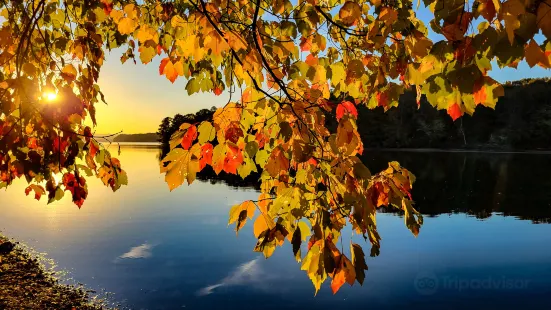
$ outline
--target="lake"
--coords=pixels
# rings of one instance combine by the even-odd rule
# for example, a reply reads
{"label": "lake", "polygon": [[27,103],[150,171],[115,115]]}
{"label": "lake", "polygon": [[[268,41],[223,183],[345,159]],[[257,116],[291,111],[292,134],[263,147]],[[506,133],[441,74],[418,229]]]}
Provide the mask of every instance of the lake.
{"label": "lake", "polygon": [[[336,295],[332,295],[328,279],[315,297],[312,283],[294,260],[290,243],[278,248],[268,260],[252,250],[255,244],[250,221],[236,237],[233,226],[226,226],[230,206],[258,195],[254,188],[236,188],[220,182],[198,180],[190,186],[185,185],[170,193],[158,168],[159,151],[152,147],[123,145],[120,158],[129,178],[129,185],[114,193],[92,178],[87,179],[90,195],[80,211],[68,198],[50,205],[24,196],[25,183],[21,180],[6,191],[0,191],[0,231],[46,254],[75,281],[95,290],[111,291],[113,301],[131,309],[317,309],[329,307],[339,309],[388,309],[402,307],[413,309],[479,309],[514,308],[551,309],[551,155],[443,152],[389,152],[365,150],[365,160],[374,173],[385,166],[388,161],[397,160],[418,176],[412,192],[416,206],[425,216],[425,222],[417,239],[408,231],[400,214],[388,210],[378,213],[378,226],[382,239],[380,256],[367,259],[368,269],[364,286],[345,284]],[[369,245],[355,236],[353,241],[363,245],[368,253]]]}

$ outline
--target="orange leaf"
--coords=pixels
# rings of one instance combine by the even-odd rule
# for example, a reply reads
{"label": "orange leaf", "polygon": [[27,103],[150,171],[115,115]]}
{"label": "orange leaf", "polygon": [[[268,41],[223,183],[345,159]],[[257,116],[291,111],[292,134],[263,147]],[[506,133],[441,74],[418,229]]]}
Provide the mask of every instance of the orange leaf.
{"label": "orange leaf", "polygon": [[474,83],[473,90],[474,100],[476,105],[480,104],[484,104],[486,102],[487,98],[486,88],[484,86],[484,79],[482,78]]}
{"label": "orange leaf", "polygon": [[312,45],[312,41],[311,37],[301,37],[301,41],[300,45],[301,51],[308,51],[311,49]]}
{"label": "orange leaf", "polygon": [[174,83],[177,78],[179,74],[174,65],[170,60],[168,57],[162,60],[159,67],[159,72],[162,76],[164,74],[167,78],[167,79],[173,83]]}
{"label": "orange leaf", "polygon": [[331,287],[333,294],[336,294],[337,292],[342,286],[346,281],[345,272],[342,268],[338,267],[340,268],[336,269],[336,270],[331,283]]}
{"label": "orange leaf", "polygon": [[167,57],[163,59],[162,59],[160,63],[159,70],[159,74],[162,75],[164,74],[164,71],[166,66],[169,61],[170,63],[170,59]]}

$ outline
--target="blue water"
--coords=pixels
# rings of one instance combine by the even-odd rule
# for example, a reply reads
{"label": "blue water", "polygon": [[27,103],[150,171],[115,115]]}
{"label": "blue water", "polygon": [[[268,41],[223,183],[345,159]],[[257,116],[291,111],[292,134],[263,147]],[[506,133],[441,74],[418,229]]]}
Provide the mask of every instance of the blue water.
{"label": "blue water", "polygon": [[[123,146],[121,158],[131,183],[115,194],[95,180],[88,180],[90,194],[81,211],[67,199],[49,206],[23,195],[23,181],[0,193],[0,228],[3,233],[22,241],[56,261],[59,268],[67,270],[72,279],[98,291],[103,289],[113,293],[111,300],[131,309],[318,309],[324,307],[355,309],[386,309],[399,308],[420,309],[489,309],[506,308],[551,309],[551,228],[550,191],[549,160],[543,155],[509,155],[376,153],[371,161],[371,166],[380,166],[381,162],[398,159],[420,177],[413,190],[417,206],[427,216],[417,239],[406,229],[402,217],[395,213],[379,213],[377,220],[382,239],[381,256],[366,259],[369,267],[364,285],[345,286],[334,296],[327,280],[316,297],[311,282],[294,259],[289,244],[277,249],[269,260],[252,251],[256,241],[252,233],[252,224],[248,223],[238,236],[226,223],[230,205],[258,196],[254,189],[235,188],[224,184],[199,181],[170,192],[158,170],[158,150],[151,148]],[[354,237],[354,242],[370,247],[362,239]]]}

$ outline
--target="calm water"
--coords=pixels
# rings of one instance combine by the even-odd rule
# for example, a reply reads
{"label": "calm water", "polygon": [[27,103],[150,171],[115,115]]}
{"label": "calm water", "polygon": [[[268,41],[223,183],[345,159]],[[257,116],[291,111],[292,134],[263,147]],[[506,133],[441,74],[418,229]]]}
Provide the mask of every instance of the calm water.
{"label": "calm water", "polygon": [[239,189],[223,184],[198,181],[191,186],[184,186],[170,193],[158,169],[158,149],[123,146],[121,158],[131,183],[114,194],[95,181],[89,182],[90,194],[81,211],[67,199],[48,206],[23,195],[23,182],[0,194],[0,229],[10,236],[23,241],[52,258],[76,280],[93,289],[113,292],[115,301],[133,309],[278,309],[282,308],[317,309],[322,307],[383,309],[406,307],[410,309],[515,308],[551,309],[551,224],[551,190],[551,155],[388,152],[370,152],[366,160],[374,171],[390,160],[398,160],[418,176],[413,192],[419,209],[425,214],[425,223],[417,239],[406,229],[400,214],[390,212],[378,214],[378,227],[383,238],[380,257],[368,258],[369,270],[363,287],[345,285],[337,295],[332,295],[328,280],[315,298],[311,282],[294,260],[290,246],[279,247],[268,261],[252,251],[255,242],[249,222],[237,238],[232,227],[226,227],[229,206],[246,199],[257,197],[254,189]]}

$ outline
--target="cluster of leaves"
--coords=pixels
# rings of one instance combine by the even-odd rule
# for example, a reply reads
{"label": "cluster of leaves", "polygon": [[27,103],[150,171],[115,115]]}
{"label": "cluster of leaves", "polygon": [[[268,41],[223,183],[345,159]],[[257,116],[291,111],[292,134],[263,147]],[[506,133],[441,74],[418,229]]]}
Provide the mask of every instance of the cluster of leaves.
{"label": "cluster of leaves", "polygon": [[[217,173],[223,171],[245,177],[253,171],[261,171],[261,192],[258,199],[235,206],[230,212],[230,224],[235,222],[237,231],[259,210],[253,229],[259,241],[255,249],[268,256],[287,238],[293,245],[294,254],[318,290],[329,274],[334,292],[344,283],[363,282],[366,265],[361,247],[352,243],[349,258],[336,246],[346,223],[372,243],[371,255],[378,255],[380,238],[377,232],[375,216],[377,207],[391,205],[403,211],[407,227],[416,235],[423,220],[413,207],[410,192],[414,179],[411,173],[393,161],[385,171],[373,175],[358,157],[364,150],[357,128],[357,106],[393,108],[406,88],[415,86],[418,98],[425,95],[432,106],[446,110],[454,120],[466,113],[472,114],[477,104],[493,107],[504,89],[488,75],[495,59],[499,66],[516,67],[523,58],[532,66],[550,67],[551,41],[551,0],[423,0],[434,14],[428,27],[443,39],[436,43],[429,39],[429,28],[417,18],[413,0],[270,0],[226,1],[218,0],[136,1],[122,0],[22,1],[3,3],[2,14],[7,20],[2,27],[1,47],[6,64],[1,65],[8,97],[2,97],[2,126],[23,128],[23,121],[47,120],[30,130],[45,151],[47,138],[58,132],[67,138],[73,157],[99,159],[93,156],[95,147],[78,121],[89,114],[93,119],[93,105],[101,94],[95,84],[106,48],[128,47],[120,59],[150,63],[155,56],[162,57],[159,72],[172,82],[181,76],[187,79],[186,92],[239,93],[239,97],[216,111],[211,121],[183,124],[172,137],[171,150],[160,166],[171,190],[185,183],[192,183],[197,172],[209,164]],[[47,111],[25,115],[30,110],[21,96],[35,93],[29,83],[37,88],[52,87],[73,98],[70,112],[48,116]],[[75,164],[56,160],[60,168],[53,168],[48,160],[55,160],[55,149],[39,154],[41,167],[49,174],[54,169],[74,171],[75,177],[64,187],[80,198],[84,186]],[[107,167],[109,172],[97,171],[93,160],[86,160],[88,167],[115,189],[120,185],[120,165],[105,155],[99,169]],[[11,149],[2,154],[2,172],[12,173],[16,154],[29,139],[23,132],[12,136]],[[309,240],[306,254],[302,257],[300,243]],[[15,168],[15,175],[37,175]],[[328,126],[327,117],[336,119],[338,126]],[[548,39],[540,44],[537,35],[540,31]],[[25,152],[16,163],[31,157]],[[77,64],[68,64],[66,57]]]}
{"label": "cluster of leaves", "polygon": [[46,193],[49,203],[61,199],[66,191],[70,192],[73,202],[80,208],[88,194],[85,177],[95,175],[114,191],[127,182],[126,174],[121,168],[120,162],[109,153],[97,140],[90,127],[84,125],[85,118],[90,118],[95,125],[95,105],[103,96],[97,84],[100,68],[104,59],[104,48],[110,36],[116,37],[118,32],[108,29],[116,26],[98,4],[96,8],[90,5],[92,1],[5,1],[0,4],[2,20],[0,35],[0,188],[10,186],[14,179],[24,176],[29,184],[25,191],[27,195],[34,191],[34,197],[39,200]]}

